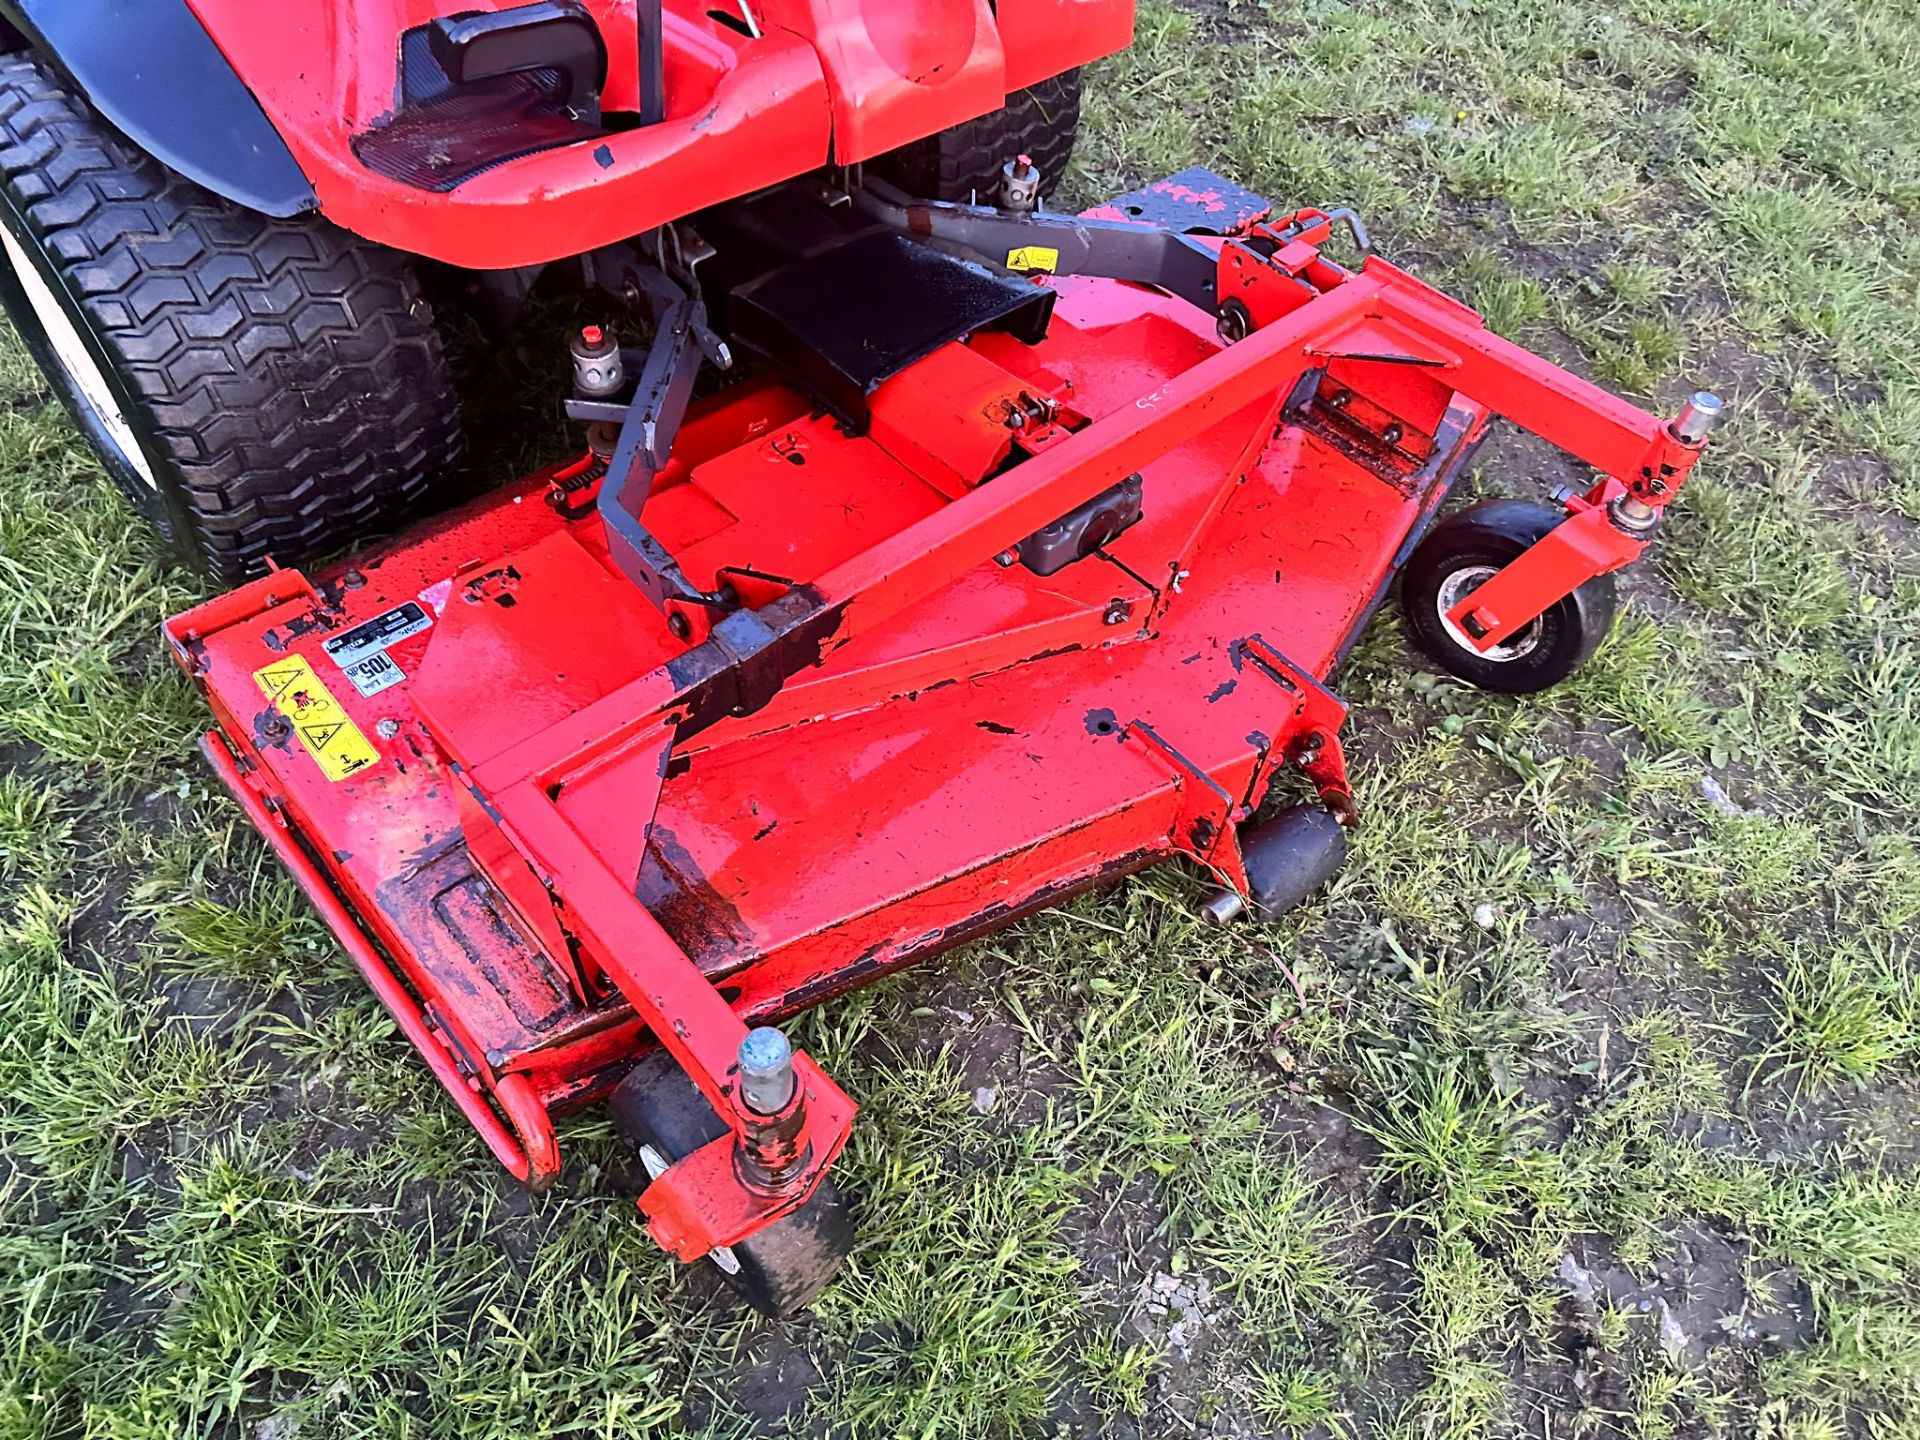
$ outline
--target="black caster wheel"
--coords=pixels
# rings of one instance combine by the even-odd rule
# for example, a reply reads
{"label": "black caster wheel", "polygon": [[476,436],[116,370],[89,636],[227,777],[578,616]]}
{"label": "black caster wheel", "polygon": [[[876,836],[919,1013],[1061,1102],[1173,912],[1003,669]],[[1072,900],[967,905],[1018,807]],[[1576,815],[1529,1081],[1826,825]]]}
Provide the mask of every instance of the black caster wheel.
{"label": "black caster wheel", "polygon": [[1347,845],[1345,828],[1333,815],[1316,805],[1296,805],[1242,831],[1240,838],[1243,861],[1251,892],[1245,902],[1231,890],[1218,891],[1204,905],[1206,916],[1217,924],[1227,924],[1249,908],[1259,920],[1272,920],[1300,905],[1331,878],[1345,860]]}
{"label": "black caster wheel", "polygon": [[1445,616],[1456,604],[1563,521],[1564,513],[1545,505],[1524,500],[1498,499],[1478,503],[1438,523],[1416,548],[1401,572],[1400,601],[1413,640],[1424,654],[1448,673],[1481,689],[1503,693],[1533,693],[1564,681],[1590,659],[1610,629],[1617,609],[1613,575],[1595,577],[1503,643],[1483,653]]}
{"label": "black caster wheel", "polygon": [[[747,1239],[706,1259],[728,1285],[756,1310],[779,1320],[802,1310],[819,1294],[851,1251],[854,1235],[851,1206],[829,1176],[802,1207]],[[615,1089],[609,1103],[615,1130],[654,1175],[677,1159],[724,1134],[727,1127],[671,1055],[659,1049],[645,1057]]]}

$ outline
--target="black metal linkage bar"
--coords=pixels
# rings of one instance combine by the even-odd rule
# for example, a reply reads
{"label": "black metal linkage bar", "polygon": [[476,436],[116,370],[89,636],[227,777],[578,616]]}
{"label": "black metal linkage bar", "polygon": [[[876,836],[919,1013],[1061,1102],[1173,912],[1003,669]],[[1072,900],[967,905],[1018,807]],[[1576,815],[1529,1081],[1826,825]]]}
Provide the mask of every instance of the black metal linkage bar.
{"label": "black metal linkage bar", "polygon": [[985,207],[915,200],[884,182],[869,179],[854,198],[861,211],[908,234],[966,249],[994,264],[1006,265],[1013,254],[1039,247],[1056,252],[1048,268],[1052,273],[1118,279],[1160,287],[1212,315],[1216,307],[1217,256],[1213,250],[1187,235],[1147,225],[1051,214],[1005,212]]}

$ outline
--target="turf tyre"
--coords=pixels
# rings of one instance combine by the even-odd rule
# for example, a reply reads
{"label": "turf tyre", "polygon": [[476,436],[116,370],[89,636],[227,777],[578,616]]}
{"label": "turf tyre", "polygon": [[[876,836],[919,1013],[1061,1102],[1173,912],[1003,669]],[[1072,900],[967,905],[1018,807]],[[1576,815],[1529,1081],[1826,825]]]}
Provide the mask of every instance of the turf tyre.
{"label": "turf tyre", "polygon": [[996,204],[1004,164],[1019,153],[1029,155],[1041,171],[1041,193],[1049,196],[1063,177],[1076,141],[1081,105],[1081,75],[1075,68],[1011,95],[1001,110],[961,123],[881,157],[869,166],[873,172],[919,199]]}
{"label": "turf tyre", "polygon": [[36,361],[113,478],[181,555],[217,581],[234,582],[263,569],[267,559],[294,565],[376,533],[413,513],[461,450],[457,406],[441,343],[408,258],[351,236],[313,215],[279,220],[241,209],[171,172],[124,138],[42,60],[19,54],[0,61],[0,216],[10,264],[0,270],[0,295]]}

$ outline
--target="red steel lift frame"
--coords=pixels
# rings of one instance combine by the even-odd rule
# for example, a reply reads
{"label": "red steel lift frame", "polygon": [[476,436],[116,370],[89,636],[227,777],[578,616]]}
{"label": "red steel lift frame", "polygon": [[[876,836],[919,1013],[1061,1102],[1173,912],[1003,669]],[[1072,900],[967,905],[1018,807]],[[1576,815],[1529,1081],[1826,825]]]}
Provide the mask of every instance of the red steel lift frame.
{"label": "red steel lift frame", "polygon": [[[536,1185],[558,1173],[551,1113],[601,1096],[652,1040],[665,1045],[729,1125],[729,1134],[669,1166],[640,1197],[653,1237],[685,1261],[744,1238],[804,1202],[846,1141],[856,1106],[809,1057],[787,1110],[760,1116],[739,1100],[736,1056],[748,1026],[776,1019],[1113,876],[1182,854],[1244,892],[1237,828],[1290,768],[1343,820],[1356,815],[1338,734],[1346,709],[1324,686],[1496,414],[1531,430],[1600,472],[1560,526],[1457,607],[1452,619],[1490,648],[1593,577],[1631,561],[1702,449],[1662,421],[1488,332],[1477,315],[1377,257],[1350,271],[1322,253],[1335,221],[1311,210],[1219,238],[1215,314],[1138,283],[1059,275],[1052,332],[1034,347],[992,333],[950,343],[879,386],[868,433],[856,436],[777,381],[751,381],[694,408],[648,502],[647,525],[699,585],[729,584],[744,604],[728,615],[648,604],[620,572],[591,513],[566,502],[582,464],[541,473],[324,576],[278,571],[168,622],[174,651],[207,692],[219,722],[204,752],[502,1163]],[[1145,515],[1097,552],[1043,577],[1012,561],[1024,537],[1138,474]],[[389,634],[362,695],[328,648],[372,621]]]}

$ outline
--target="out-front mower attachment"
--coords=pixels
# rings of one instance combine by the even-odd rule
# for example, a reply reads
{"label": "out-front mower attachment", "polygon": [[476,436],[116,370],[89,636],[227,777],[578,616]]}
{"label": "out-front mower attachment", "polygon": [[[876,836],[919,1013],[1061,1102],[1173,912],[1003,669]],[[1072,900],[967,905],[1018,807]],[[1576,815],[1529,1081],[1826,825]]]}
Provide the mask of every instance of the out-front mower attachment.
{"label": "out-front mower attachment", "polygon": [[[855,1104],[772,1026],[798,1010],[1120,874],[1184,856],[1226,887],[1212,914],[1282,909],[1326,877],[1358,815],[1339,740],[1346,709],[1325,684],[1401,568],[1420,583],[1415,635],[1448,669],[1499,689],[1541,689],[1593,652],[1612,608],[1604,576],[1635,556],[1703,449],[1710,397],[1669,425],[1489,333],[1476,314],[1373,255],[1349,269],[1327,253],[1343,216],[1270,207],[1204,172],[1190,172],[1078,218],[910,201],[878,185],[839,195],[777,191],[677,228],[632,275],[656,320],[651,345],[624,352],[602,331],[574,346],[592,449],[316,578],[280,570],[169,622],[171,643],[216,710],[206,753],[503,1163],[536,1185],[559,1171],[551,1115],[610,1095],[652,1179],[639,1200],[654,1239],[684,1261],[710,1256],[767,1309],[803,1305],[845,1244],[844,1205],[823,1178],[854,1124]],[[1496,414],[1541,435],[1599,472],[1563,511],[1470,509],[1428,528]],[[705,401],[689,402],[696,370],[749,356],[759,373]],[[1308,808],[1257,818],[1276,781]]]}

